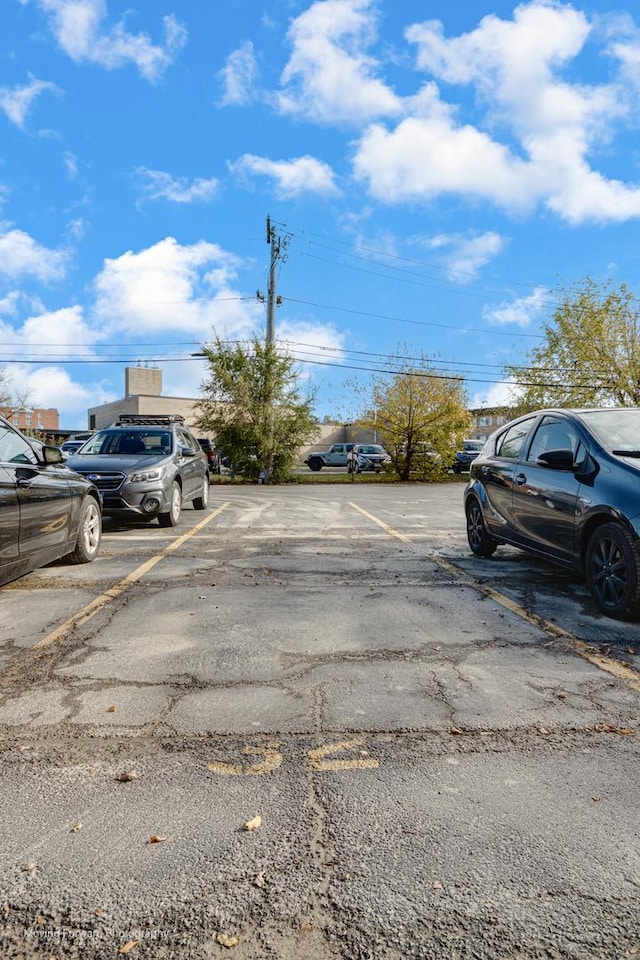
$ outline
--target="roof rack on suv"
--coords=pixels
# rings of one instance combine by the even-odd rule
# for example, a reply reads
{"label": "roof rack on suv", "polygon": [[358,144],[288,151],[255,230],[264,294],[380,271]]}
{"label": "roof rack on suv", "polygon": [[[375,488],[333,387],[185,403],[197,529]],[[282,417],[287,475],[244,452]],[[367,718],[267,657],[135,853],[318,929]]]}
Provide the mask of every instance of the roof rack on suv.
{"label": "roof rack on suv", "polygon": [[155,415],[133,414],[120,414],[115,425],[121,425],[126,424],[133,425],[137,424],[146,425],[168,425],[172,423],[185,423],[185,417],[181,415]]}

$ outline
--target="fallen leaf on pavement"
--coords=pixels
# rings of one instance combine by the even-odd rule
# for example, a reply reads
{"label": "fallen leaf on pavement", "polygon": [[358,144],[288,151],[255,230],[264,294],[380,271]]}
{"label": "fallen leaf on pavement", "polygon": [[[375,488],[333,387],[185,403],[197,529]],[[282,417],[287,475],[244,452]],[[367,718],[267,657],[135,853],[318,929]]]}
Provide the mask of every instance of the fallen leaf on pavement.
{"label": "fallen leaf on pavement", "polygon": [[70,832],[78,832],[82,830],[82,824],[79,820],[72,827]]}
{"label": "fallen leaf on pavement", "polygon": [[219,933],[216,937],[216,941],[221,945],[230,948],[237,946],[239,942],[238,938],[234,936],[231,936],[225,933]]}
{"label": "fallen leaf on pavement", "polygon": [[136,772],[132,770],[128,771],[123,771],[118,775],[117,779],[121,782],[128,782],[137,780],[138,776]]}
{"label": "fallen leaf on pavement", "polygon": [[260,815],[256,815],[255,817],[248,821],[244,825],[244,830],[249,831],[253,831],[257,829],[261,826],[262,821]]}
{"label": "fallen leaf on pavement", "polygon": [[154,834],[150,836],[147,842],[149,844],[153,844],[165,842],[168,837],[160,835]]}
{"label": "fallen leaf on pavement", "polygon": [[134,948],[139,945],[140,940],[131,940],[126,943],[120,948],[119,953],[122,954],[127,954]]}

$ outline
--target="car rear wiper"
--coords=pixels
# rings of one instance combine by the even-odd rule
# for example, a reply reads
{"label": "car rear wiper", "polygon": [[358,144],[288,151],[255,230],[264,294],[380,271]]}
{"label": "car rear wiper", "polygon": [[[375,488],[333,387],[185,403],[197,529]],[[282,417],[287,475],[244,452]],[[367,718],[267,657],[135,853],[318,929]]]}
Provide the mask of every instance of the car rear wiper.
{"label": "car rear wiper", "polygon": [[615,449],[611,451],[613,455],[623,456],[633,458],[640,458],[640,450],[636,449],[631,449],[627,450],[623,449]]}

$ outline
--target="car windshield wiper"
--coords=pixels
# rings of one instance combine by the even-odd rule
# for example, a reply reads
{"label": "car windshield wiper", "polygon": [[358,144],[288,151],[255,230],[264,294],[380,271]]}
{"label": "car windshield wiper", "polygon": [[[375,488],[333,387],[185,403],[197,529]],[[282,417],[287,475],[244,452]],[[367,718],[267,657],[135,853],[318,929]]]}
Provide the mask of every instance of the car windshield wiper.
{"label": "car windshield wiper", "polygon": [[613,455],[623,456],[627,457],[636,458],[640,458],[640,450],[636,449],[627,449],[629,450],[621,449],[615,449],[611,451]]}

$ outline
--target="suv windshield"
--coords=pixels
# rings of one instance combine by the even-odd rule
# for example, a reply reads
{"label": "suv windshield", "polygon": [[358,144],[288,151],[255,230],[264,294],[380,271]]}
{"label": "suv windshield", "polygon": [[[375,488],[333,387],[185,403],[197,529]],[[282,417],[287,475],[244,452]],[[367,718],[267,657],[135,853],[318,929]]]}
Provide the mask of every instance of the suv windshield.
{"label": "suv windshield", "polygon": [[165,456],[170,454],[172,450],[172,431],[150,428],[143,430],[109,429],[101,431],[90,439],[78,455],[82,456],[105,455],[136,455]]}

